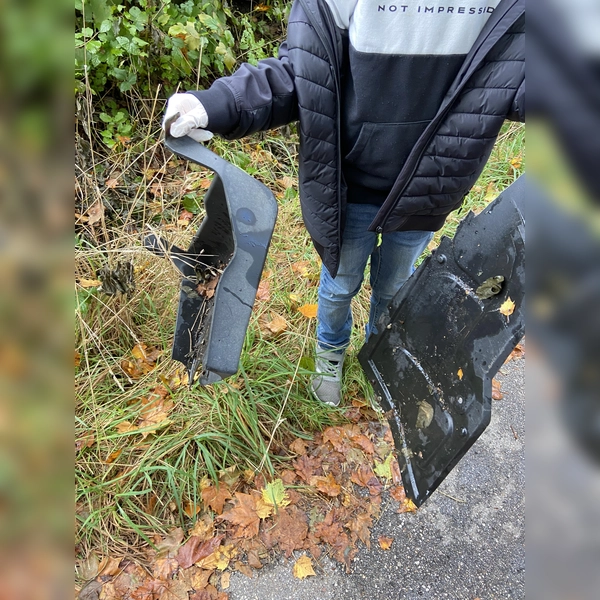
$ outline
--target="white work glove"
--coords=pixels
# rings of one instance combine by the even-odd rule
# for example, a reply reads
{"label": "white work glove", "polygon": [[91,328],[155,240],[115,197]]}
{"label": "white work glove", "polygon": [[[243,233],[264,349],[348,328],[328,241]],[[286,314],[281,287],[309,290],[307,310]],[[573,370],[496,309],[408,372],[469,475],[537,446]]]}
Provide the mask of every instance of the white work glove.
{"label": "white work glove", "polygon": [[208,116],[202,104],[193,94],[185,93],[178,93],[171,96],[167,103],[165,114],[163,121],[163,130],[167,122],[179,112],[179,118],[171,124],[170,133],[173,137],[182,137],[187,135],[198,142],[205,142],[209,140],[213,137],[213,133],[205,129],[208,124]]}

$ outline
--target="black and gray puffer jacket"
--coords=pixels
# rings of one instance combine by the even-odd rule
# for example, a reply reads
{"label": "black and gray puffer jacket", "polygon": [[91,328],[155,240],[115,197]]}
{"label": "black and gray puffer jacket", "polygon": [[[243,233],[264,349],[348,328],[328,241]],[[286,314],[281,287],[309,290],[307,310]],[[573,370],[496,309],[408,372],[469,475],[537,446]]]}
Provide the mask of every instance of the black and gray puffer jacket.
{"label": "black and gray puffer jacket", "polygon": [[[340,13],[333,14],[330,5],[345,7],[345,3],[329,0],[295,0],[288,24],[287,40],[281,46],[278,57],[261,61],[255,66],[244,64],[232,76],[219,79],[207,90],[193,92],[207,109],[210,130],[230,140],[299,120],[300,138],[299,177],[301,206],[305,224],[326,267],[334,277],[338,270],[340,243],[347,203],[347,187],[344,173],[348,160],[344,110],[341,100],[346,80],[344,70],[348,54],[348,32],[340,26]],[[479,35],[453,72],[457,73],[441,95],[441,102],[426,119],[418,121],[422,125],[385,192],[384,200],[369,230],[383,233],[400,230],[436,230],[441,228],[448,214],[458,208],[484,168],[505,119],[524,120],[524,38],[525,16],[524,0],[496,0]],[[373,11],[385,5],[375,1]],[[386,143],[393,147],[395,141],[388,138]],[[393,110],[395,99],[389,98]]]}

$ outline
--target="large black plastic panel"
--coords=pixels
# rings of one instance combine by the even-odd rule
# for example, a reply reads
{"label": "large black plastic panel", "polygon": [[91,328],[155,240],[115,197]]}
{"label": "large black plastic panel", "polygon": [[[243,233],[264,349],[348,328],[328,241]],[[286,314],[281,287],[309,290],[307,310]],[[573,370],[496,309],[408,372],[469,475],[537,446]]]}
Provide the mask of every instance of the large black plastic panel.
{"label": "large black plastic panel", "polygon": [[359,354],[359,359],[389,420],[397,451],[406,493],[419,506],[426,500],[482,433],[489,423],[491,414],[492,379],[524,333],[525,249],[525,225],[523,213],[526,186],[524,176],[516,181],[478,215],[469,213],[460,225],[453,239],[444,237],[435,252],[424,261],[390,303],[389,310],[378,323],[378,333],[372,335]]}

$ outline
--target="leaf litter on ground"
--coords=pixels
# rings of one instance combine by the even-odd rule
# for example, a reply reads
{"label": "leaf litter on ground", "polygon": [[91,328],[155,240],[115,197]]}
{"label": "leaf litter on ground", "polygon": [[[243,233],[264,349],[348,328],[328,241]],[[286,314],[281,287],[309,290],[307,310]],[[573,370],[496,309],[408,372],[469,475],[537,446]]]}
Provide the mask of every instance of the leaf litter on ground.
{"label": "leaf litter on ground", "polygon": [[[371,548],[371,529],[380,515],[383,495],[397,505],[397,512],[411,512],[417,509],[403,492],[397,460],[391,451],[389,427],[373,419],[367,403],[357,403],[356,409],[370,416],[357,421],[328,427],[310,439],[296,438],[288,441],[291,462],[269,482],[262,473],[241,473],[234,467],[222,472],[219,482],[204,478],[201,483],[201,498],[196,502],[189,501],[187,530],[177,527],[165,535],[156,535],[152,545],[146,549],[146,569],[131,560],[112,556],[92,558],[87,570],[90,580],[78,596],[84,600],[86,587],[95,584],[99,599],[134,600],[177,598],[225,600],[228,596],[229,574],[233,570],[249,576],[279,555],[294,560],[291,576],[300,579],[315,575],[313,564],[324,554],[339,562],[348,574],[360,546]],[[142,420],[160,410],[169,394],[164,386],[160,386],[143,401],[153,410],[139,412]],[[377,541],[381,548],[388,549],[393,539],[382,535]]]}

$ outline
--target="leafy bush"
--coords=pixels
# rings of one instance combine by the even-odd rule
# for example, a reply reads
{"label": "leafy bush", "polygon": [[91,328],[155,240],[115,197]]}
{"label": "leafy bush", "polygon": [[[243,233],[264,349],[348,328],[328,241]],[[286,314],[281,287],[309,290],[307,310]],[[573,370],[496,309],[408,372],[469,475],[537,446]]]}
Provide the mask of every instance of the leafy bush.
{"label": "leafy bush", "polygon": [[136,2],[125,0],[75,0],[76,23],[75,52],[76,90],[82,92],[87,89],[97,95],[111,95],[136,90],[144,97],[152,97],[158,84],[164,85],[168,95],[182,82],[185,89],[199,84],[208,85],[213,78],[232,71],[240,60],[254,62],[276,52],[289,4],[286,0],[272,0],[271,5],[260,5],[250,13],[243,13],[218,0],[190,0],[183,2],[176,0],[140,0]]}

